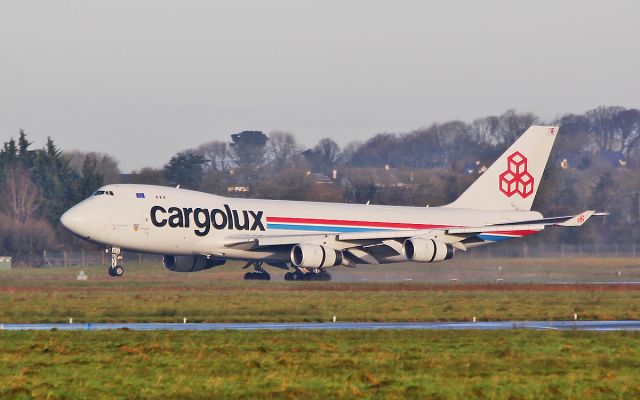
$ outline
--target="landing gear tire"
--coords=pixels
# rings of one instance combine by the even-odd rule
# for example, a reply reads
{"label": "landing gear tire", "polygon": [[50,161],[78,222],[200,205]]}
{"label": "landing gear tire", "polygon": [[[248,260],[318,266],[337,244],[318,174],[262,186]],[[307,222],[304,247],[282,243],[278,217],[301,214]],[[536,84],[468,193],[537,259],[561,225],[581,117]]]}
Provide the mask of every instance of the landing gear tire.
{"label": "landing gear tire", "polygon": [[257,280],[270,281],[271,278],[269,274],[265,272],[249,272],[244,275],[244,280]]}
{"label": "landing gear tire", "polygon": [[294,272],[289,272],[285,274],[285,280],[298,281],[331,281],[331,275],[327,271],[313,272],[309,272],[305,273],[301,271]]}
{"label": "landing gear tire", "polygon": [[331,275],[326,271],[321,271],[321,272],[317,274],[317,276],[318,280],[323,281],[331,281]]}
{"label": "landing gear tire", "polygon": [[118,265],[115,267],[109,267],[108,272],[108,274],[112,277],[122,277],[124,273],[124,270],[122,266]]}

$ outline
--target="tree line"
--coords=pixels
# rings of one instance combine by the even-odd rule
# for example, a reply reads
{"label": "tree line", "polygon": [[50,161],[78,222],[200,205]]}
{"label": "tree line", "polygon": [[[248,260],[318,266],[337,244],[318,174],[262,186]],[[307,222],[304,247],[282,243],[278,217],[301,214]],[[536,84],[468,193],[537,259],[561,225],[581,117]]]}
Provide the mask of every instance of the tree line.
{"label": "tree line", "polygon": [[581,114],[568,114],[550,122],[543,122],[535,114],[507,111],[501,115],[480,118],[471,122],[453,121],[435,124],[406,133],[380,133],[363,142],[351,142],[341,148],[332,138],[322,138],[313,148],[304,149],[291,132],[244,131],[230,135],[229,140],[214,140],[177,153],[161,168],[149,167],[127,174],[120,173],[117,161],[108,154],[76,151],[60,151],[50,137],[42,149],[33,149],[24,130],[3,144],[0,154],[0,254],[19,256],[47,248],[88,246],[67,233],[58,222],[61,213],[105,184],[118,182],[172,185],[226,196],[424,206],[445,204],[453,200],[529,126],[536,123],[551,123],[561,127],[534,206],[546,215],[563,215],[589,209],[606,210],[612,214],[603,222],[592,223],[580,230],[561,230],[545,233],[545,240],[553,239],[568,243],[599,243],[612,240],[623,242],[637,242],[640,209],[640,110],[617,107],[600,107]]}

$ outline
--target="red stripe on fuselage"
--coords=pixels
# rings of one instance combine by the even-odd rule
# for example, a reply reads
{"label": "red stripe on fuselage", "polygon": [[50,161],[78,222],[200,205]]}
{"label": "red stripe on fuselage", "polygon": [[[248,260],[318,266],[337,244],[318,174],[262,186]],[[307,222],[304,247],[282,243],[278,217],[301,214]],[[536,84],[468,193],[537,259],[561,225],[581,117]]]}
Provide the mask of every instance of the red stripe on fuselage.
{"label": "red stripe on fuselage", "polygon": [[288,223],[305,224],[328,225],[354,226],[384,228],[403,229],[417,229],[447,228],[452,226],[445,225],[423,224],[404,223],[365,221],[351,220],[320,219],[312,218],[277,217],[267,217],[267,222],[276,223]]}

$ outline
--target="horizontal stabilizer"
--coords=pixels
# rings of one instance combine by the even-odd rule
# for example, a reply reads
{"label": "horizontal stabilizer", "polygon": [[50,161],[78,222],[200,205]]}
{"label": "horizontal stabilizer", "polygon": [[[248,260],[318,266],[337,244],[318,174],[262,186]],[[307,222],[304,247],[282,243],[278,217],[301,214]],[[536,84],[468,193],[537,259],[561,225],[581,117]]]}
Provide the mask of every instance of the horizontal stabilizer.
{"label": "horizontal stabilizer", "polygon": [[591,216],[605,216],[609,213],[598,213],[592,210],[588,210],[577,215],[571,216],[544,218],[533,220],[503,224],[491,225],[479,227],[468,227],[447,229],[447,234],[484,233],[500,231],[531,230],[542,230],[546,226],[578,227],[583,225]]}
{"label": "horizontal stabilizer", "polygon": [[583,225],[590,217],[595,216],[606,216],[610,214],[607,212],[596,212],[592,210],[589,210],[577,215],[570,219],[565,222],[556,224],[556,225],[560,226],[571,227],[578,227]]}

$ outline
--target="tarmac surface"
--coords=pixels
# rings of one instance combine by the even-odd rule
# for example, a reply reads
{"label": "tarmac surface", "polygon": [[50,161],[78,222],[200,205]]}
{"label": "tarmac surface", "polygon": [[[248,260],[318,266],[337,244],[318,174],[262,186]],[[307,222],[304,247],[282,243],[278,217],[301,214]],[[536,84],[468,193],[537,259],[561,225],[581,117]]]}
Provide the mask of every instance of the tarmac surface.
{"label": "tarmac surface", "polygon": [[0,330],[22,331],[27,330],[59,330],[70,331],[93,330],[116,330],[155,331],[214,331],[229,330],[238,331],[261,330],[406,330],[499,330],[518,329],[541,330],[573,330],[596,331],[640,331],[640,321],[498,321],[496,322],[419,322],[397,323],[363,322],[293,323],[67,323],[41,324],[0,324]]}

